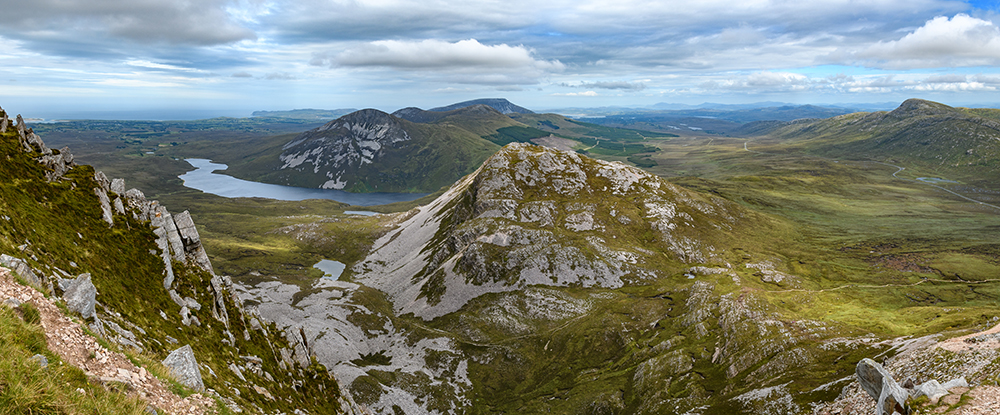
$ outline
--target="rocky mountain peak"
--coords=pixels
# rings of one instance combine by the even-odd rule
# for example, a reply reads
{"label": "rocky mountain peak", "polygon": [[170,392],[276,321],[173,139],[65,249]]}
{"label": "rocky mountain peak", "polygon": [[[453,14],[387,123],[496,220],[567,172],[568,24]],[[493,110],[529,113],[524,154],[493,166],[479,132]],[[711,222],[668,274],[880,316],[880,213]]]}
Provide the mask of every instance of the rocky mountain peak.
{"label": "rocky mountain peak", "polygon": [[405,223],[376,242],[371,255],[355,267],[357,280],[388,293],[399,311],[430,319],[457,310],[470,300],[485,293],[511,291],[534,285],[620,287],[631,282],[660,277],[663,270],[695,263],[721,262],[716,244],[742,220],[743,212],[729,202],[680,188],[642,170],[619,163],[591,159],[572,152],[564,152],[516,142],[503,148],[480,167],[428,206],[422,207]]}
{"label": "rocky mountain peak", "polygon": [[282,164],[280,170],[291,169],[302,170],[310,167],[314,174],[323,174],[327,179],[318,187],[326,189],[343,189],[348,183],[344,177],[362,166],[373,163],[384,154],[386,148],[395,147],[411,138],[402,125],[399,119],[387,113],[373,109],[364,109],[341,117],[313,130],[305,132],[283,146],[283,152],[279,157]]}
{"label": "rocky mountain peak", "polygon": [[930,101],[913,98],[905,101],[896,109],[890,112],[889,116],[903,119],[917,116],[938,115],[950,113],[954,113],[955,109],[946,105]]}

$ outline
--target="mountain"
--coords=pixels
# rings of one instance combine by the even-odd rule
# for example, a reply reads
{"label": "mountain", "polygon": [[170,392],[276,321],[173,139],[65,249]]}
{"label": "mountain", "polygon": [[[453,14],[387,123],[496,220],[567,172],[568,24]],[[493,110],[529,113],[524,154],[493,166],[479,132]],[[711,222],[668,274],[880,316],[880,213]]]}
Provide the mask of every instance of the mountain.
{"label": "mountain", "polygon": [[428,111],[435,112],[445,112],[480,104],[489,106],[503,114],[519,113],[522,114],[531,114],[533,112],[525,108],[515,105],[504,98],[486,98],[482,99],[477,99],[458,103],[442,107],[433,108]]}
{"label": "mountain", "polygon": [[388,293],[400,314],[412,313],[426,320],[456,311],[472,299],[490,292],[503,292],[536,285],[620,287],[628,282],[659,278],[690,263],[720,263],[726,260],[720,248],[732,245],[734,234],[755,222],[752,215],[719,198],[695,194],[635,168],[525,144],[509,144],[485,162],[482,167],[379,242],[370,257],[357,266],[355,280]]}
{"label": "mountain", "polygon": [[231,173],[237,176],[272,183],[314,188],[339,189],[355,192],[433,192],[473,170],[499,147],[474,133],[453,125],[438,125],[414,123],[374,109],[364,109],[341,117],[315,129],[299,134],[289,141],[284,140],[251,156],[243,163],[230,164]]}
{"label": "mountain", "polygon": [[935,102],[910,98],[893,111],[848,114],[823,120],[802,120],[785,123],[755,124],[745,126],[747,132],[779,138],[787,143],[814,153],[832,157],[863,157],[916,167],[928,174],[939,174],[954,179],[966,180],[970,183],[996,183],[1000,178],[996,166],[1000,165],[1000,110],[956,108]]}
{"label": "mountain", "polygon": [[[357,409],[328,373],[312,359],[309,347],[295,329],[283,332],[235,298],[233,284],[227,277],[216,275],[189,212],[174,214],[136,189],[126,190],[124,179],[111,180],[88,165],[78,165],[68,148],[51,149],[17,116],[14,122],[0,109],[0,151],[5,157],[0,173],[5,179],[0,185],[0,263],[11,270],[0,272],[0,289],[6,294],[0,317],[2,328],[18,327],[30,334],[15,336],[3,331],[5,357],[0,372],[5,413],[79,412],[85,397],[112,395],[115,399],[147,400],[130,414],[147,411],[189,412],[214,411],[352,413]],[[38,384],[7,380],[55,376],[55,382],[42,390],[30,390]],[[114,413],[120,410],[105,407],[93,413]],[[10,395],[13,383],[26,387]],[[48,362],[49,371],[32,362]]]}
{"label": "mountain", "polygon": [[[815,346],[852,332],[836,324],[793,321],[772,304],[765,290],[805,284],[769,249],[796,238],[783,221],[761,215],[712,194],[689,190],[632,167],[522,143],[508,144],[430,204],[400,215],[363,260],[355,263],[341,281],[319,283],[300,293],[290,285],[263,286],[248,293],[253,299],[281,298],[259,307],[264,316],[290,325],[307,324],[308,341],[322,364],[332,368],[358,402],[385,414],[398,405],[405,414],[465,413],[468,409],[523,413],[575,413],[584,408],[605,408],[612,413],[679,413],[707,406],[717,413],[797,413],[818,396],[836,396],[836,390],[815,393],[816,388],[852,373],[851,358],[835,359],[839,356],[871,353],[870,347],[849,342]],[[777,411],[760,411],[774,401],[782,402]],[[754,392],[771,386],[770,394]]]}

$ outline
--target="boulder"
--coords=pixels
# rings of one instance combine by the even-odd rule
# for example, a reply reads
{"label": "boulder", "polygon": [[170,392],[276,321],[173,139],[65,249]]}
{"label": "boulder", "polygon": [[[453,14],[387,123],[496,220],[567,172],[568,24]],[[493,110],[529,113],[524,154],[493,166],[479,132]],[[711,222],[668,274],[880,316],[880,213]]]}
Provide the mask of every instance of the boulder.
{"label": "boulder", "polygon": [[26,280],[30,284],[37,286],[41,286],[42,280],[25,261],[5,254],[0,254],[0,264],[12,270]]}
{"label": "boulder", "polygon": [[864,358],[857,364],[856,375],[861,386],[871,397],[877,401],[876,410],[876,415],[890,415],[896,412],[903,414],[908,413],[904,405],[908,394],[880,364],[869,358]]}
{"label": "boulder", "polygon": [[198,364],[192,349],[190,345],[186,345],[171,352],[162,363],[170,370],[172,375],[183,385],[197,391],[202,391],[205,389]]}
{"label": "boulder", "polygon": [[968,383],[964,377],[960,377],[941,385],[937,380],[932,380],[916,386],[913,390],[912,397],[927,396],[932,404],[937,404],[940,399],[946,395],[950,394],[949,390],[958,387],[968,387]]}
{"label": "boulder", "polygon": [[59,279],[59,286],[64,292],[62,296],[68,308],[73,311],[80,313],[85,320],[94,317],[97,291],[91,280],[91,275],[87,272],[74,279]]}

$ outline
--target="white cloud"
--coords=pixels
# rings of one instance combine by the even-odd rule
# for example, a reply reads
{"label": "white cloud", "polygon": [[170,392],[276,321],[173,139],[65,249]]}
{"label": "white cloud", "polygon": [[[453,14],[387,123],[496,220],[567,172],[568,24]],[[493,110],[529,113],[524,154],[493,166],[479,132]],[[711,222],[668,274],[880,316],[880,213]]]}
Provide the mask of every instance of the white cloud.
{"label": "white cloud", "polygon": [[511,46],[506,44],[492,45],[485,45],[474,39],[463,40],[454,43],[432,39],[417,41],[382,40],[363,44],[332,56],[323,54],[316,55],[311,63],[315,65],[329,64],[335,66],[374,67],[385,67],[401,69],[434,69],[477,68],[511,69],[528,68],[547,71],[558,71],[564,69],[564,65],[557,60],[549,61],[535,59],[532,55],[532,50],[521,45]]}
{"label": "white cloud", "polygon": [[133,59],[125,62],[126,65],[152,69],[158,69],[174,71],[189,72],[206,72],[198,69],[184,67],[175,65],[152,62],[147,60],[137,60]]}
{"label": "white cloud", "polygon": [[551,94],[554,96],[574,96],[595,97],[600,95],[597,92],[593,91],[587,91],[583,92],[563,93],[557,93]]}
{"label": "white cloud", "polygon": [[991,21],[981,19],[962,14],[958,14],[951,18],[940,16],[927,21],[925,25],[897,40],[879,42],[850,55],[859,63],[871,67],[900,70],[919,68],[944,67],[992,66],[1000,64],[1000,28]]}

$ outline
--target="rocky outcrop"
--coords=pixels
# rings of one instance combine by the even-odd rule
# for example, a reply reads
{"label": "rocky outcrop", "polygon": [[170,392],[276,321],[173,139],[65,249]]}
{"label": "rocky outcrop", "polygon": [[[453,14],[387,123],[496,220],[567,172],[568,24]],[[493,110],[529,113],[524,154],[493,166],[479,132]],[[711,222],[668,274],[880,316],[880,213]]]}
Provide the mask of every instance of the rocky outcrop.
{"label": "rocky outcrop", "polygon": [[905,403],[908,397],[907,391],[903,389],[883,367],[882,365],[866,357],[858,363],[856,372],[858,380],[861,386],[870,396],[876,400],[876,415],[890,415],[896,412],[904,415],[910,412],[905,408]]}
{"label": "rocky outcrop", "polygon": [[205,389],[200,370],[193,351],[190,345],[186,345],[171,352],[163,361],[163,365],[170,369],[172,375],[183,385],[197,391],[202,391]]}
{"label": "rocky outcrop", "polygon": [[88,272],[73,279],[59,279],[59,287],[63,292],[62,297],[66,303],[67,308],[80,314],[85,319],[89,319],[95,316],[95,311],[97,290],[91,281],[91,276]]}
{"label": "rocky outcrop", "polygon": [[[472,174],[456,184],[434,202],[420,208],[407,221],[375,243],[372,255],[354,267],[355,279],[389,294],[400,314],[412,313],[427,320],[460,309],[466,302],[485,293],[511,291],[534,285],[621,287],[629,281],[656,278],[658,271],[644,264],[665,257],[681,263],[702,263],[716,258],[714,244],[735,227],[743,212],[722,199],[702,196],[630,166],[586,158],[577,154],[517,143],[504,147]],[[656,234],[655,241],[639,241],[633,238],[640,234]]]}
{"label": "rocky outcrop", "polygon": [[41,287],[43,282],[42,280],[24,260],[10,256],[6,254],[0,254],[0,264],[12,270],[31,284],[37,287]]}

